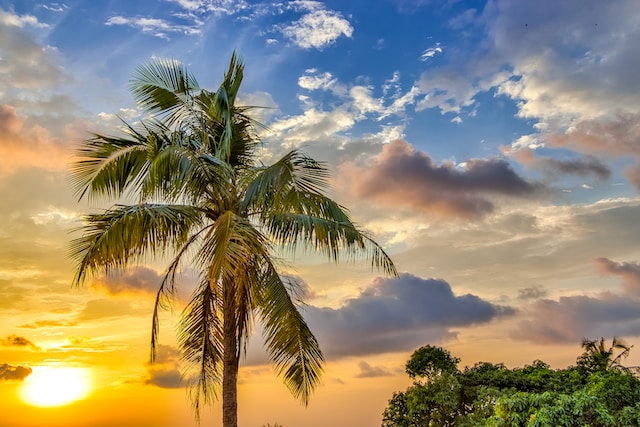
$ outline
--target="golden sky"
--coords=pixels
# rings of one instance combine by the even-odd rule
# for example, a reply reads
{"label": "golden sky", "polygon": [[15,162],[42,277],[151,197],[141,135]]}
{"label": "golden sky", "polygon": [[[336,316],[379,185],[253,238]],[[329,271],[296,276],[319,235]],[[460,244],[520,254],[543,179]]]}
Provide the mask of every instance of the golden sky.
{"label": "golden sky", "polygon": [[[343,2],[296,1],[277,4],[255,1],[197,0],[21,2],[0,0],[0,426],[166,427],[194,425],[173,330],[192,285],[193,271],[184,271],[179,302],[163,315],[158,363],[148,365],[152,303],[164,266],[161,260],[149,260],[116,276],[92,277],[82,288],[71,288],[75,265],[67,253],[82,216],[108,205],[75,200],[68,173],[74,147],[93,131],[118,132],[118,117],[134,122],[140,114],[127,89],[134,67],[155,55],[184,61],[208,90],[217,87],[233,48],[243,54],[247,63],[242,102],[270,107],[262,112],[265,163],[285,149],[301,148],[331,167],[334,197],[388,250],[401,274],[397,279],[382,277],[363,262],[332,264],[310,253],[297,253],[283,272],[302,279],[306,292],[305,314],[329,361],[321,384],[307,408],[293,400],[265,360],[258,326],[240,373],[240,425],[249,427],[278,423],[285,427],[376,426],[391,394],[410,385],[403,366],[412,351],[424,344],[445,346],[467,366],[482,360],[520,366],[541,359],[560,369],[576,362],[582,338],[622,337],[633,346],[640,336],[640,153],[639,2],[619,0],[613,8],[599,0],[533,1],[492,0],[476,2],[386,0]],[[203,413],[202,425],[219,426],[219,406]],[[632,350],[628,365],[640,365],[640,353]]]}

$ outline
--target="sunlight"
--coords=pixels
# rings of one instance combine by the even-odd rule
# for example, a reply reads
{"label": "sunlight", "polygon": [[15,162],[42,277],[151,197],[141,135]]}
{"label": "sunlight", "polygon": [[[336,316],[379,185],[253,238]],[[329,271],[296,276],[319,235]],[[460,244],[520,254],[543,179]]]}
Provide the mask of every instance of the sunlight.
{"label": "sunlight", "polygon": [[82,399],[89,394],[91,386],[90,375],[90,371],[85,368],[59,367],[42,366],[33,368],[33,373],[27,377],[22,387],[20,395],[23,401],[33,406],[44,407],[63,406]]}

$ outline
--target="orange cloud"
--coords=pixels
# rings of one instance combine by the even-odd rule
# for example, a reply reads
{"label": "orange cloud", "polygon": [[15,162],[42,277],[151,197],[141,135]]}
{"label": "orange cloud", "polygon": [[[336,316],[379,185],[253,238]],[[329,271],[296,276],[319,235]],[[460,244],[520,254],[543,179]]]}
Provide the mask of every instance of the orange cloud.
{"label": "orange cloud", "polygon": [[640,295],[640,264],[638,263],[628,262],[618,263],[606,258],[601,257],[594,260],[595,265],[601,273],[611,275],[617,275],[622,278],[624,291],[628,294],[633,295]]}
{"label": "orange cloud", "polygon": [[52,137],[46,129],[38,125],[26,125],[25,119],[19,116],[16,110],[12,105],[0,105],[0,159],[0,176],[7,175],[26,168],[38,168],[53,171],[60,171],[66,169],[70,156],[70,151],[66,143],[60,139]]}
{"label": "orange cloud", "polygon": [[0,364],[0,381],[21,381],[23,380],[32,373],[32,369],[28,366],[14,366],[7,364]]}
{"label": "orange cloud", "polygon": [[504,159],[473,159],[468,161],[461,167],[451,163],[436,164],[428,155],[417,150],[406,141],[397,140],[384,146],[382,153],[375,157],[365,169],[351,163],[343,164],[340,170],[340,186],[344,185],[356,197],[396,208],[415,209],[445,217],[478,218],[494,211],[495,197],[534,197],[542,186],[527,181],[516,173]]}
{"label": "orange cloud", "polygon": [[562,134],[552,134],[547,138],[551,146],[573,149],[582,153],[602,154],[610,156],[630,156],[636,159],[637,164],[625,170],[625,177],[640,191],[640,147],[637,142],[640,137],[640,114],[623,114],[611,119],[589,120],[581,121]]}
{"label": "orange cloud", "polygon": [[10,335],[0,340],[0,345],[7,347],[28,347],[34,350],[41,350],[38,346],[31,341],[24,337],[14,335]]}

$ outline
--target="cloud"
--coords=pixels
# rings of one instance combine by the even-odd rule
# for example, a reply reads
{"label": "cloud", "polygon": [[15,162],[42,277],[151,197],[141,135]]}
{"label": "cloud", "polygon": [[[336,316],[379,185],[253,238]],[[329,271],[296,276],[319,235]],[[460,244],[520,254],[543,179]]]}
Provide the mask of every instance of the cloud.
{"label": "cloud", "polygon": [[8,100],[7,94],[20,90],[39,90],[57,85],[62,81],[62,75],[59,68],[55,65],[50,56],[48,49],[44,48],[35,42],[32,37],[23,27],[27,25],[42,27],[35,18],[27,15],[21,16],[0,10],[0,50],[2,54],[0,60],[0,99]]}
{"label": "cloud", "polygon": [[109,18],[104,25],[111,26],[117,25],[126,26],[140,30],[144,33],[150,34],[156,37],[167,39],[169,34],[176,33],[191,36],[201,34],[201,22],[185,25],[172,23],[163,19],[147,17],[126,17],[117,15]]}
{"label": "cloud", "polygon": [[579,121],[564,132],[552,132],[546,138],[550,146],[565,149],[571,149],[576,151],[610,157],[617,157],[628,156],[635,159],[636,165],[625,169],[626,178],[640,191],[640,176],[637,172],[640,164],[640,150],[637,141],[640,136],[640,113],[627,113],[609,117]]}
{"label": "cloud", "polygon": [[599,160],[592,156],[587,156],[579,159],[567,160],[561,160],[549,157],[537,159],[537,163],[540,168],[552,176],[560,174],[565,174],[576,175],[582,177],[593,175],[599,179],[604,180],[608,179],[611,175],[611,170]]}
{"label": "cloud", "polygon": [[520,300],[533,300],[541,298],[547,295],[548,293],[546,290],[539,286],[532,287],[524,288],[518,290],[518,294],[517,298]]}
{"label": "cloud", "polygon": [[425,50],[422,54],[419,59],[424,62],[431,58],[433,58],[436,54],[444,52],[442,51],[444,50],[440,47],[440,43],[437,43],[435,47],[432,47]]}
{"label": "cloud", "polygon": [[572,296],[560,297],[559,300],[539,299],[523,310],[524,319],[517,323],[517,328],[513,329],[509,335],[513,339],[542,344],[557,344],[576,343],[586,336],[636,336],[640,334],[640,305],[638,300],[624,296],[620,296],[609,293],[605,293],[596,297],[590,296]]}
{"label": "cloud", "polygon": [[144,380],[144,384],[153,385],[158,387],[171,389],[184,387],[186,383],[181,374],[179,368],[180,353],[176,348],[160,344],[157,349],[156,360],[154,364],[147,364],[148,377]]}
{"label": "cloud", "polygon": [[79,322],[70,321],[48,320],[40,320],[32,323],[21,325],[18,327],[28,329],[51,328],[66,327],[76,326]]}
{"label": "cloud", "polygon": [[397,140],[384,146],[382,153],[375,157],[365,169],[351,164],[343,165],[341,169],[342,180],[350,184],[353,194],[361,199],[374,201],[389,206],[415,209],[448,217],[478,218],[494,211],[495,207],[493,199],[498,196],[507,197],[534,197],[541,190],[541,186],[527,181],[516,173],[504,159],[468,160],[462,169],[450,164],[437,165],[429,156],[417,150],[406,141]]}
{"label": "cloud", "polygon": [[71,351],[87,353],[101,353],[127,350],[128,348],[126,345],[119,343],[106,342],[98,340],[94,338],[71,336],[67,338],[68,343],[55,348],[55,351],[61,351],[66,352]]}
{"label": "cloud", "polygon": [[343,18],[341,14],[337,12],[326,10],[313,10],[288,26],[281,28],[281,32],[296,45],[302,48],[307,49],[313,48],[322,49],[331,45],[341,36],[351,37],[353,32],[353,28],[347,20]]}
{"label": "cloud", "polygon": [[135,307],[131,304],[121,300],[107,299],[95,299],[87,302],[82,310],[78,313],[77,320],[82,321],[104,320],[108,319],[132,316],[139,316],[148,315],[149,313],[139,307]]}
{"label": "cloud", "polygon": [[21,381],[23,380],[32,373],[32,369],[27,366],[14,366],[7,364],[0,364],[0,381]]}
{"label": "cloud", "polygon": [[196,13],[206,13],[210,12],[219,15],[232,15],[248,8],[247,2],[243,0],[170,0],[188,11]]}
{"label": "cloud", "polygon": [[[469,9],[448,23],[452,28],[462,30],[472,43],[458,43],[456,51],[449,51],[439,64],[424,71],[418,82],[423,97],[417,103],[417,110],[437,108],[443,113],[472,114],[470,107],[477,104],[477,95],[484,93],[506,97],[514,102],[520,118],[526,119],[536,127],[537,148],[568,149],[584,154],[612,156],[632,156],[637,163],[625,171],[626,178],[640,190],[640,156],[637,141],[640,136],[640,106],[637,101],[640,91],[635,70],[640,68],[640,57],[635,53],[640,42],[640,30],[637,25],[640,14],[640,4],[634,0],[622,0],[613,8],[597,0],[577,0],[516,3],[506,0],[487,2],[482,12]],[[553,163],[545,161],[545,167],[557,173],[594,174],[601,179],[609,174],[601,165],[569,162]],[[424,58],[430,58],[438,52],[428,48]],[[514,141],[514,148],[523,141]]]}
{"label": "cloud", "polygon": [[437,279],[424,279],[408,274],[403,274],[397,278],[378,278],[357,296],[346,301],[342,307],[336,309],[305,306],[303,312],[326,354],[335,357],[409,350],[424,342],[452,337],[456,334],[449,329],[484,323],[501,316],[513,314],[513,309],[492,304],[472,294],[456,296],[447,282]]}
{"label": "cloud", "polygon": [[0,25],[17,27],[21,28],[25,26],[32,26],[38,28],[46,28],[49,26],[47,24],[39,22],[35,16],[31,15],[17,15],[0,9]]}
{"label": "cloud", "polygon": [[598,270],[604,274],[615,275],[622,277],[624,290],[628,295],[640,296],[640,263],[634,262],[636,263],[628,262],[618,263],[606,258],[596,258],[594,261]]}
{"label": "cloud", "polygon": [[10,335],[0,340],[0,345],[7,347],[28,347],[34,350],[41,350],[38,346],[26,338],[24,337],[14,335]]}
{"label": "cloud", "polygon": [[586,177],[591,175],[601,180],[606,180],[610,178],[611,174],[610,168],[597,158],[591,155],[588,155],[577,158],[565,160],[549,157],[537,157],[535,151],[535,142],[533,147],[527,146],[529,142],[523,142],[528,139],[526,137],[521,141],[522,145],[517,148],[509,147],[502,147],[503,153],[514,158],[527,167],[539,169],[552,178],[561,175],[573,175],[581,177]]}
{"label": "cloud", "polygon": [[26,296],[29,295],[30,291],[29,289],[21,287],[11,286],[12,281],[0,279],[0,308],[7,309],[9,308],[22,307]]}
{"label": "cloud", "polygon": [[122,274],[116,274],[103,276],[92,281],[91,286],[97,289],[102,289],[113,295],[128,293],[142,293],[155,294],[159,287],[163,277],[154,270],[143,266],[137,266],[128,269]]}
{"label": "cloud", "polygon": [[373,378],[391,376],[394,374],[382,367],[378,366],[372,366],[365,361],[362,361],[358,364],[360,371],[356,376],[358,378]]}
{"label": "cloud", "polygon": [[298,81],[298,85],[302,88],[309,90],[316,90],[320,89],[325,90],[329,89],[334,86],[337,80],[331,73],[327,72],[320,74],[314,75],[310,73],[314,70],[308,70],[306,75],[299,77]]}
{"label": "cloud", "polygon": [[62,139],[52,137],[45,128],[37,125],[25,126],[25,119],[19,116],[15,108],[10,105],[0,105],[0,156],[3,160],[0,164],[0,176],[12,173],[18,170],[26,168],[38,168],[51,171],[61,171],[66,169],[70,154]]}

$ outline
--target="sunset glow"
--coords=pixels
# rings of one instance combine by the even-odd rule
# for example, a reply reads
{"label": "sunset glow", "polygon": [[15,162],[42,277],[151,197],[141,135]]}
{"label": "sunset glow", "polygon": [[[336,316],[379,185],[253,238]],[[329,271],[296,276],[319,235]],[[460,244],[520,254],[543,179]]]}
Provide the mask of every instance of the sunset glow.
{"label": "sunset glow", "polygon": [[[324,373],[307,407],[296,402],[269,363],[260,315],[247,321],[253,326],[238,374],[238,410],[240,427],[379,427],[388,399],[411,384],[403,365],[414,350],[427,344],[445,347],[467,367],[483,361],[519,368],[539,359],[558,369],[576,363],[582,339],[620,337],[633,347],[625,364],[640,367],[640,0],[321,0],[305,1],[227,0],[0,0],[0,427],[197,427],[187,388],[194,372],[185,363],[176,329],[185,306],[204,280],[196,266],[211,254],[188,248],[177,267],[175,300],[160,312],[156,362],[150,363],[151,327],[157,293],[172,258],[154,236],[145,240],[153,251],[124,265],[108,251],[96,251],[94,256],[115,261],[108,272],[88,267],[84,282],[73,284],[79,261],[71,256],[71,241],[81,238],[82,218],[137,200],[138,194],[96,184],[95,191],[117,195],[112,201],[79,195],[71,168],[82,142],[97,134],[121,138],[125,122],[136,126],[159,113],[144,113],[130,89],[137,68],[155,58],[184,64],[204,90],[216,92],[234,51],[244,60],[243,80],[235,103],[256,114],[257,165],[270,165],[291,149],[310,156],[328,167],[331,198],[347,209],[354,223],[380,244],[399,270],[396,278],[372,269],[366,257],[353,260],[347,252],[339,264],[314,251],[275,249],[278,271],[300,283],[300,310],[327,360]],[[221,427],[219,401],[203,410],[201,427]],[[169,226],[171,243],[207,237],[209,232],[186,238]],[[110,244],[139,239],[139,233],[115,233]],[[231,191],[233,202],[197,206],[199,213],[213,206],[244,206]],[[126,153],[145,163],[155,148]],[[137,166],[102,170],[116,177]],[[166,172],[184,171],[181,160],[166,167]],[[128,181],[146,186],[156,179]],[[209,192],[216,184],[193,187]]]}
{"label": "sunset glow", "polygon": [[68,367],[49,367],[44,366],[34,368],[32,374],[25,380],[20,393],[21,398],[27,403],[34,406],[45,407],[63,406],[85,398],[90,393],[91,387],[90,373],[88,369]]}

